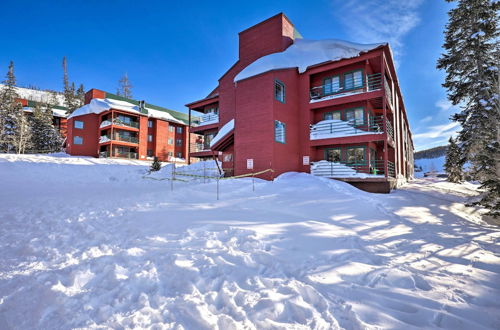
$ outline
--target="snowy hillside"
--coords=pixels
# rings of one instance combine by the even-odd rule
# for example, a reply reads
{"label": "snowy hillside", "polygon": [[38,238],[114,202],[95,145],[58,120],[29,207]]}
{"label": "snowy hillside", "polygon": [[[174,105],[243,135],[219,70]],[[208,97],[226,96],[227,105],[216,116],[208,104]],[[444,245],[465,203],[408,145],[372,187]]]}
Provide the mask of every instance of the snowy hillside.
{"label": "snowy hillside", "polygon": [[444,170],[445,156],[439,156],[441,157],[433,158],[427,158],[415,159],[415,168],[419,167],[423,168],[421,172],[415,172],[415,176],[418,178],[421,178],[425,172],[434,171],[441,173],[445,171]]}
{"label": "snowy hillside", "polygon": [[[296,173],[286,173],[273,182],[256,180],[254,192],[251,178],[220,181],[220,200],[216,199],[216,182],[184,182],[144,179],[148,165],[137,161],[120,161],[77,157],[0,155],[0,222],[0,329],[135,328],[216,329],[389,329],[443,328],[448,329],[500,329],[500,230],[481,221],[480,210],[465,207],[463,202],[477,195],[477,186],[470,184],[457,185],[438,180],[418,180],[391,194],[379,195],[362,192],[345,183]],[[171,169],[167,167],[154,177],[166,176]]]}

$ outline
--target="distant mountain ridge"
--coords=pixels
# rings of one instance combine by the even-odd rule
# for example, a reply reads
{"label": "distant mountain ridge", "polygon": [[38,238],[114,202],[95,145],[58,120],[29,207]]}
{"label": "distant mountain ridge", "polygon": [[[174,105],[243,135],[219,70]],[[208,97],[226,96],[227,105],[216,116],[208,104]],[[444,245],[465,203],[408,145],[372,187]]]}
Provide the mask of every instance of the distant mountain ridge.
{"label": "distant mountain ridge", "polygon": [[423,150],[414,153],[414,159],[425,159],[423,158],[430,159],[445,156],[447,148],[447,146],[440,146],[432,148]]}

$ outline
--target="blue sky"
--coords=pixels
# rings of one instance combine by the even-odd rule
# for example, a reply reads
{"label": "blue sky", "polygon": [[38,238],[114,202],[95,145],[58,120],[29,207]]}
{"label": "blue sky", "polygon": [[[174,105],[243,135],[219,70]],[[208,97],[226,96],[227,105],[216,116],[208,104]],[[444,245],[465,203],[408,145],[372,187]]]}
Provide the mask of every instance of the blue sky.
{"label": "blue sky", "polygon": [[105,0],[43,1],[3,0],[0,15],[0,30],[2,34],[0,45],[0,73],[3,79],[10,59],[14,61],[19,85],[35,85],[41,88],[62,90],[62,57],[67,55],[70,80],[84,84],[86,89],[95,88],[115,92],[119,78],[127,71],[133,86],[134,98],[144,99],[148,102],[185,112],[184,104],[204,97],[215,87],[218,79],[237,59],[238,43],[238,32],[280,12],[284,12],[306,39],[335,38],[364,43],[389,41],[393,47],[398,67],[398,74],[417,150],[445,144],[448,138],[458,127],[448,119],[455,109],[446,101],[446,92],[441,86],[445,74],[435,69],[436,61],[442,51],[443,31],[450,5],[443,0],[371,0],[263,1],[131,1]]}

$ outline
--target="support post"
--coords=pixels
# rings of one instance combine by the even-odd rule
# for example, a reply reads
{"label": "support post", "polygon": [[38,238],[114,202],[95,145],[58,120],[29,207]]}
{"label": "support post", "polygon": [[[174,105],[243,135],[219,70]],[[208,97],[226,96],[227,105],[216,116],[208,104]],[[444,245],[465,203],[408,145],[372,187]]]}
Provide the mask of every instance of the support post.
{"label": "support post", "polygon": [[189,166],[191,163],[190,159],[191,147],[191,140],[190,138],[191,134],[190,130],[191,126],[191,108],[189,108],[189,118],[187,130],[188,130],[187,135],[187,139],[186,143],[188,144],[188,152],[187,156],[188,164]]}
{"label": "support post", "polygon": [[[383,113],[383,117],[384,141],[384,174],[387,179],[388,177],[388,146],[387,139],[388,141],[387,124],[387,97],[386,93],[383,93],[382,100]],[[386,64],[385,57],[385,53],[382,53],[381,70],[381,77],[383,86],[385,86],[385,68],[386,70],[385,62]]]}

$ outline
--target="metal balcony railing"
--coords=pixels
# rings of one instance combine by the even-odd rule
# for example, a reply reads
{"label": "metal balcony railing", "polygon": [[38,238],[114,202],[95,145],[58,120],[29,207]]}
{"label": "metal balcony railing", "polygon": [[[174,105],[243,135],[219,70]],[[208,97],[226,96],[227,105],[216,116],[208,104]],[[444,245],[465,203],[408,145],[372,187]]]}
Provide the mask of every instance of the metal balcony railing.
{"label": "metal balcony railing", "polygon": [[386,127],[387,133],[392,139],[393,141],[394,139],[394,131],[390,121],[388,120],[386,120]]}
{"label": "metal balcony railing", "polygon": [[191,153],[195,152],[210,151],[210,143],[191,143],[190,147],[190,151]]}
{"label": "metal balcony railing", "polygon": [[117,118],[115,118],[111,121],[109,120],[105,120],[101,122],[100,127],[101,128],[108,126],[112,124],[116,126],[124,126],[128,127],[139,128],[139,122],[135,121],[123,121]]}
{"label": "metal balcony railing", "polygon": [[100,138],[99,143],[103,143],[110,142],[111,140],[115,141],[119,141],[132,143],[136,144],[140,142],[139,141],[137,137],[129,136],[125,136],[118,134],[114,134],[112,140],[108,135],[104,135],[100,136]]}
{"label": "metal balcony railing", "polygon": [[[337,120],[326,120],[310,126],[310,130],[311,140],[346,136],[358,135],[370,133],[383,133],[384,129],[383,122],[384,124],[384,116],[374,116],[365,121],[361,119],[352,119],[347,121]],[[390,123],[387,119],[387,133],[393,137],[393,130]]]}
{"label": "metal balcony railing", "polygon": [[109,150],[107,151],[102,151],[99,153],[99,157],[104,158],[113,157],[131,159],[138,159],[138,153],[136,152],[120,152],[116,150],[114,152],[112,156],[111,155],[110,151]]}
{"label": "metal balcony railing", "polygon": [[199,121],[198,126],[206,125],[211,124],[218,123],[219,121],[219,115],[215,113],[211,112],[212,113],[207,113],[199,117]]}
{"label": "metal balcony railing", "polygon": [[[343,161],[337,161],[335,162],[323,160],[321,161],[312,163],[311,170],[312,175],[333,178],[356,178],[385,177],[385,167],[384,160],[373,160],[364,162],[354,163]],[[388,177],[395,177],[395,168],[393,162],[388,161]]]}
{"label": "metal balcony railing", "polygon": [[372,91],[382,89],[382,77],[381,73],[375,73],[364,76],[348,78],[344,79],[342,86],[340,82],[332,83],[325,83],[319,86],[312,87],[310,91],[310,100],[316,100],[320,99],[324,97],[337,95],[342,97],[342,94],[352,94]]}

